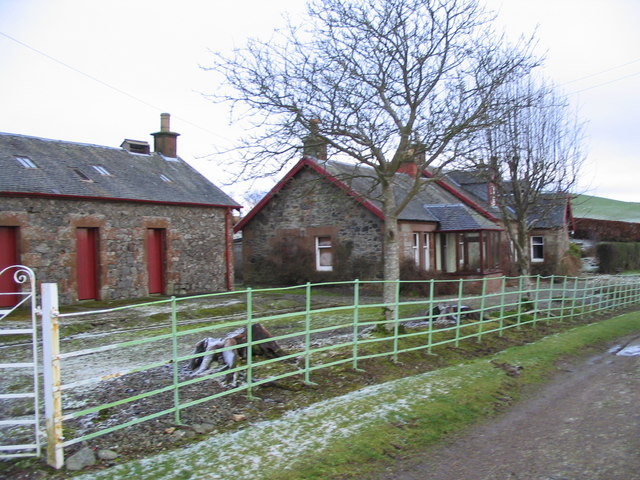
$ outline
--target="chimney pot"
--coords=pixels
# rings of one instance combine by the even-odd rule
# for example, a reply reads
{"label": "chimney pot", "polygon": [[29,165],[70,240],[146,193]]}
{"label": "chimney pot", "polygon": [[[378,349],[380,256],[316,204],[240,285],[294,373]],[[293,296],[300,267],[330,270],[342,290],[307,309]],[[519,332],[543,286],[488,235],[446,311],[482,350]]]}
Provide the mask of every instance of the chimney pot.
{"label": "chimney pot", "polygon": [[170,114],[168,113],[161,113],[160,118],[161,116],[161,132],[169,132],[170,130]]}

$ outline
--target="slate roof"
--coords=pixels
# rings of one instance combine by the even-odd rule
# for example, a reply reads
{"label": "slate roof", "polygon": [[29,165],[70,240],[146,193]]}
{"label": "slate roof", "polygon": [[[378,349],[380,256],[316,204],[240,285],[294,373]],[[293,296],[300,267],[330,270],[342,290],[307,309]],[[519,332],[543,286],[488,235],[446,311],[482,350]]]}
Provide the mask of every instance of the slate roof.
{"label": "slate roof", "polygon": [[[0,133],[0,193],[29,193],[45,195],[155,202],[177,204],[191,204],[239,208],[238,204],[193,168],[180,158],[167,158],[158,153],[144,154],[131,153],[125,149],[62,141],[5,133]],[[38,168],[24,168],[16,157],[27,158]],[[101,174],[95,166],[104,168],[109,175]]]}
{"label": "slate roof", "polygon": [[477,220],[462,204],[446,204],[444,205],[426,205],[423,207],[437,217],[440,223],[439,228],[440,231],[453,231],[476,230],[487,228],[481,224]]}
{"label": "slate roof", "polygon": [[[567,223],[567,212],[569,199],[566,195],[560,194],[549,193],[547,194],[542,194],[539,200],[535,211],[529,216],[528,220],[533,228],[557,228],[563,226]],[[498,216],[500,216],[499,208],[489,206],[487,182],[476,173],[468,171],[450,171],[446,173],[446,180],[452,183],[458,188],[462,190],[475,201],[481,204],[484,208]]]}
{"label": "slate roof", "polygon": [[[398,220],[409,221],[438,222],[440,231],[457,231],[487,229],[499,229],[495,224],[469,206],[462,203],[459,199],[432,180],[428,182],[409,203],[398,216]],[[361,165],[353,165],[332,161],[327,161],[320,164],[337,178],[347,183],[351,189],[365,196],[375,205],[381,208],[382,203],[380,199],[381,193],[375,173],[372,168]],[[413,180],[409,175],[399,173],[395,175],[396,195],[398,202],[412,186]]]}

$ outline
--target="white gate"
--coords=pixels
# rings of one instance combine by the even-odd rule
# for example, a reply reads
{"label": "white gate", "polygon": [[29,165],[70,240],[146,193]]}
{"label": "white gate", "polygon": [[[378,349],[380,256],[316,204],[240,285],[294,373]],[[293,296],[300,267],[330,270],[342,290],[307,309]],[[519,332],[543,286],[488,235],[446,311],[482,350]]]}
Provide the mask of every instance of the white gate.
{"label": "white gate", "polygon": [[30,268],[20,265],[5,267],[0,273],[0,278],[13,276],[13,280],[21,287],[18,292],[12,291],[8,292],[0,291],[0,299],[15,299],[15,305],[11,307],[0,307],[0,458],[39,456],[41,451],[39,435],[39,408],[38,351],[36,313],[36,288],[34,272]]}

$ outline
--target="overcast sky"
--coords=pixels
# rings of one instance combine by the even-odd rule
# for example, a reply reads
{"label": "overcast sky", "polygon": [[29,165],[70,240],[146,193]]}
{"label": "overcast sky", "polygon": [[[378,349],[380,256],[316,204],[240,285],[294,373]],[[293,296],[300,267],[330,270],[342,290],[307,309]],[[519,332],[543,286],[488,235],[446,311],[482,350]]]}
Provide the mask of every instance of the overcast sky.
{"label": "overcast sky", "polygon": [[[233,2],[218,0],[0,0],[0,131],[116,147],[126,138],[153,141],[149,134],[159,130],[159,113],[170,112],[172,130],[180,133],[178,153],[239,201],[249,185],[223,186],[225,159],[210,153],[234,146],[238,133],[229,122],[228,107],[212,103],[203,94],[213,92],[213,75],[200,67],[213,65],[209,50],[227,51],[242,44],[248,36],[268,36],[286,10],[294,16],[303,10],[303,0],[240,0]],[[486,0],[489,7],[499,11],[500,26],[513,36],[537,29],[541,52],[547,51],[546,74],[566,92],[587,124],[585,147],[588,155],[581,181],[584,193],[621,200],[640,202],[639,174],[640,130],[640,0]]]}

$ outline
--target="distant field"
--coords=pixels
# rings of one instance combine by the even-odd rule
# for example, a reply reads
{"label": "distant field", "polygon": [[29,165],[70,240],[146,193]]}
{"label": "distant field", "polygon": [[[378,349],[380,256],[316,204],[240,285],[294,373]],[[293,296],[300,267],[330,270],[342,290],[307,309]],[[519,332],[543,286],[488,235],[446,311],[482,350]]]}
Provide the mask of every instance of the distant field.
{"label": "distant field", "polygon": [[606,220],[630,222],[640,222],[640,203],[619,201],[610,199],[585,195],[578,195],[572,199],[573,216],[577,218],[588,218]]}

